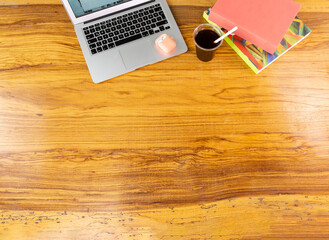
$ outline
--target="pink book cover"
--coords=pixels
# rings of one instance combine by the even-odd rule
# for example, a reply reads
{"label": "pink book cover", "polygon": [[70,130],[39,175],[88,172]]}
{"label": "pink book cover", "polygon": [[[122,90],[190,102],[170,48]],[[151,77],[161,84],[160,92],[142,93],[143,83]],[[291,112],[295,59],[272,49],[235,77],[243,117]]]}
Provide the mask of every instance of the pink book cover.
{"label": "pink book cover", "polygon": [[231,29],[238,25],[238,29],[235,33],[239,36],[257,46],[272,54],[275,52],[280,43],[301,7],[301,5],[291,0],[218,0],[214,6],[209,16],[209,20],[227,29]]}

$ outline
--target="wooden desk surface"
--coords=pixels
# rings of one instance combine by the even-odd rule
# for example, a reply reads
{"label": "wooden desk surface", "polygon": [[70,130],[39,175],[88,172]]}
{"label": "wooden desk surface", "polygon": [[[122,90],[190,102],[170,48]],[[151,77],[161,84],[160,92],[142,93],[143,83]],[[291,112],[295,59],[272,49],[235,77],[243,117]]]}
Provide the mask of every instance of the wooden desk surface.
{"label": "wooden desk surface", "polygon": [[196,57],[191,35],[195,27],[203,22],[202,12],[214,4],[215,0],[169,0],[170,5],[189,48],[186,54],[141,69],[98,85],[92,83],[72,25],[59,0],[17,0],[0,1],[0,239],[179,239],[329,239],[329,34],[329,1],[298,0],[303,6],[299,15],[313,31],[309,37],[259,75],[255,75],[225,42],[212,63],[201,63]]}

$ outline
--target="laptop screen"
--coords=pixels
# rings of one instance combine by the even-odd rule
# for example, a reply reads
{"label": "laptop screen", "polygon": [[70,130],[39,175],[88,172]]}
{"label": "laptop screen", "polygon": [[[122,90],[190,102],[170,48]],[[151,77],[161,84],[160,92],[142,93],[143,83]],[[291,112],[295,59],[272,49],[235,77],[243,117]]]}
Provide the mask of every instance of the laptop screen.
{"label": "laptop screen", "polygon": [[98,11],[125,3],[132,1],[133,0],[70,0],[68,1],[74,13],[76,18],[80,17],[97,12]]}

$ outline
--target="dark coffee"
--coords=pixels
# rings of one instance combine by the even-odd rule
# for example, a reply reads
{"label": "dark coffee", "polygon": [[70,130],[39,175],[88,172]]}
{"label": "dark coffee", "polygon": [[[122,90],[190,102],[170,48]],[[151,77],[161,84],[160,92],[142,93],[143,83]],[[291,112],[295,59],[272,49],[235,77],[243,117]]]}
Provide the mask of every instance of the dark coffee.
{"label": "dark coffee", "polygon": [[198,58],[202,61],[206,61],[205,62],[209,61],[213,58],[215,54],[215,50],[213,51],[206,51],[200,48],[199,47],[199,46],[205,49],[212,49],[217,47],[222,42],[216,43],[213,42],[221,36],[216,32],[212,30],[202,30],[196,35],[195,40],[197,44],[196,49]]}

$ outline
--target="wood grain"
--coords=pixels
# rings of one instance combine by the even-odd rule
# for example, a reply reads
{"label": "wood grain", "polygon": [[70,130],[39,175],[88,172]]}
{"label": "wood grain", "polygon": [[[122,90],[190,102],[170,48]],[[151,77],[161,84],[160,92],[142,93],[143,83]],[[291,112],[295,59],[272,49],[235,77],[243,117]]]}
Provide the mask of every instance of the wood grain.
{"label": "wood grain", "polygon": [[180,239],[184,240],[197,239],[223,240],[238,239],[328,239],[329,234],[328,223],[329,216],[328,209],[329,200],[328,196],[323,197],[295,195],[293,196],[285,195],[279,196],[257,197],[246,197],[229,199],[209,204],[200,204],[190,207],[172,207],[160,209],[146,209],[135,211],[115,212],[95,212],[39,211],[0,211],[0,231],[7,234],[1,236],[3,240],[12,239],[63,239],[133,239],[137,240],[162,239]]}
{"label": "wood grain", "polygon": [[216,1],[168,1],[189,48],[188,53],[141,69],[98,85],[92,83],[71,23],[60,1],[0,1],[0,239],[329,239],[329,60],[329,36],[328,1],[297,1],[304,4],[299,16],[313,31],[310,36],[260,74],[256,76],[232,50],[227,44],[223,44],[212,63],[202,63],[196,57],[191,35],[195,27],[203,21],[201,13]]}

